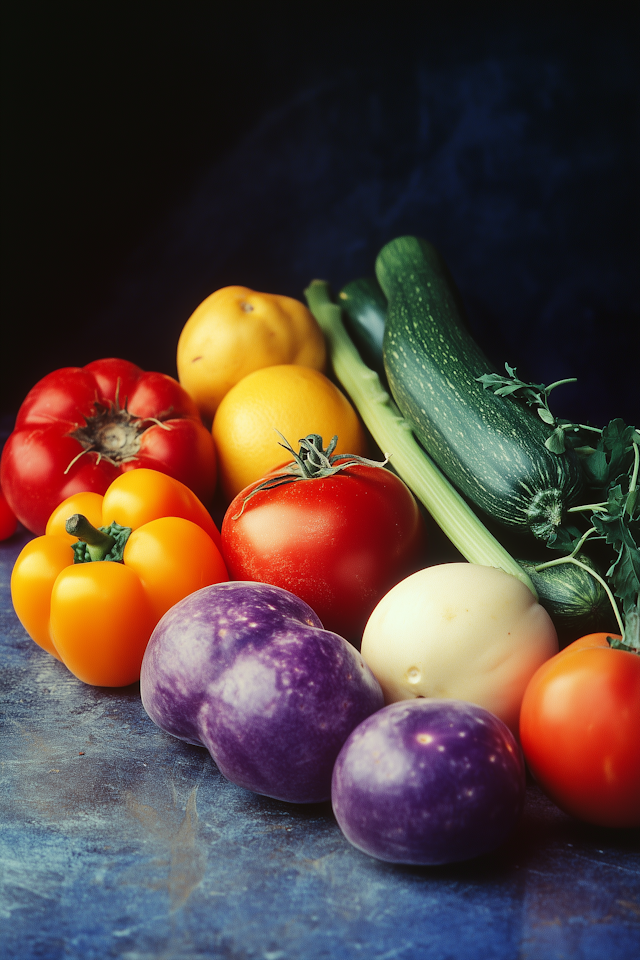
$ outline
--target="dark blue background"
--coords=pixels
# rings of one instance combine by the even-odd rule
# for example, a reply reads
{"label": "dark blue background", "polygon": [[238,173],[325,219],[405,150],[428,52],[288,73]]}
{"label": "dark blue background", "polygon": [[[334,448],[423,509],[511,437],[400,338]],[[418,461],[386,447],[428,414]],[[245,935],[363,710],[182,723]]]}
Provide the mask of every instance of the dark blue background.
{"label": "dark blue background", "polygon": [[506,360],[537,382],[577,375],[579,383],[555,395],[556,413],[602,424],[615,415],[638,423],[640,210],[638,179],[639,67],[636,4],[530,6],[526,4],[348,4],[272,5],[200,3],[171,8],[68,5],[37,10],[17,3],[7,16],[5,110],[2,412],[11,414],[32,384],[52,368],[114,354],[175,375],[175,349],[181,328],[196,305],[215,288],[232,282],[298,297],[313,276],[329,280],[334,287],[372,270],[376,253],[387,240],[405,232],[424,236],[440,247],[460,288],[476,336],[497,365]]}

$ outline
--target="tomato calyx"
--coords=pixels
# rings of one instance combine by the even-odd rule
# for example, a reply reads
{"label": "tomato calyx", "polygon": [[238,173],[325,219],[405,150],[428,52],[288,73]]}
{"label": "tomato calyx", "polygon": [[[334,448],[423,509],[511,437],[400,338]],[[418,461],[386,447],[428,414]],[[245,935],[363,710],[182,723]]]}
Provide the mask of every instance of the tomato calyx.
{"label": "tomato calyx", "polygon": [[256,493],[301,480],[310,480],[326,478],[357,464],[362,464],[378,468],[383,467],[388,461],[388,457],[383,461],[374,461],[358,455],[335,453],[338,437],[334,435],[327,448],[323,448],[323,438],[317,434],[310,434],[299,440],[301,450],[297,453],[283,435],[276,430],[283,441],[278,443],[292,455],[293,461],[280,468],[279,472],[258,483],[243,499],[241,511],[233,517],[234,521],[240,517],[247,503]]}
{"label": "tomato calyx", "polygon": [[142,434],[153,424],[161,426],[170,431],[170,426],[155,418],[150,417],[142,418],[135,416],[128,411],[126,404],[120,406],[116,395],[116,402],[110,401],[108,406],[97,401],[94,404],[94,414],[85,418],[85,423],[68,434],[78,441],[83,448],[77,456],[70,462],[65,471],[66,474],[76,461],[86,453],[95,452],[97,456],[97,463],[104,459],[115,466],[135,459],[139,452]]}
{"label": "tomato calyx", "polygon": [[114,522],[107,527],[95,528],[83,514],[75,514],[66,520],[65,527],[68,534],[77,538],[77,543],[72,546],[74,554],[74,563],[95,562],[104,561],[123,562],[123,554],[126,543],[132,531],[131,527],[124,527]]}
{"label": "tomato calyx", "polygon": [[388,458],[381,462],[373,461],[358,455],[334,453],[339,438],[334,435],[327,448],[323,449],[323,441],[321,435],[311,434],[300,440],[300,449],[297,454],[285,438],[280,434],[283,441],[280,445],[292,454],[295,462],[288,467],[292,479],[312,479],[330,476],[354,464],[365,464],[370,466],[381,467],[385,465]]}

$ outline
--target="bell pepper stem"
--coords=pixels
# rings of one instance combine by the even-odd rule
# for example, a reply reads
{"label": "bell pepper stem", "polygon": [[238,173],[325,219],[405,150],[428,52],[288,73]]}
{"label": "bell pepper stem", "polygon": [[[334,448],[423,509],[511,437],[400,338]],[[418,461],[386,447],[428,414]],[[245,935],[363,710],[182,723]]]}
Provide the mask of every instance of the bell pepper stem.
{"label": "bell pepper stem", "polygon": [[92,561],[102,561],[115,544],[115,538],[93,526],[83,514],[75,514],[66,520],[65,527],[68,534],[87,544],[87,549]]}

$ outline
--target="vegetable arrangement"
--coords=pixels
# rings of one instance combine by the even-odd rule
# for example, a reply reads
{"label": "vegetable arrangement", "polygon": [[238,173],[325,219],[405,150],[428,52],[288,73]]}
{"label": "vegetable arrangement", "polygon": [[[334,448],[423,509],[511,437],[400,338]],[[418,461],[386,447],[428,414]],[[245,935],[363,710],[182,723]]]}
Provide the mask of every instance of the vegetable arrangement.
{"label": "vegetable arrangement", "polygon": [[[599,748],[577,751],[582,773],[569,788],[566,770],[576,770],[572,763],[562,766],[578,742],[591,743],[593,693],[573,657],[564,663],[576,667],[575,691],[583,708],[573,715],[570,704],[557,711],[560,725],[566,722],[566,735],[550,772],[536,761],[536,746],[541,738],[548,755],[555,753],[555,735],[546,736],[545,725],[565,689],[559,682],[552,696],[535,698],[530,713],[540,721],[520,728],[526,760],[548,794],[567,811],[594,824],[640,826],[640,747],[634,710],[640,702],[640,681],[636,673],[640,652],[640,507],[638,502],[639,430],[616,420],[603,429],[554,418],[547,401],[553,387],[522,383],[507,364],[505,378],[490,369],[460,323],[460,299],[444,264],[431,246],[415,238],[399,238],[382,251],[378,260],[378,279],[345,286],[338,299],[344,304],[354,338],[376,369],[366,366],[344,327],[340,307],[331,300],[327,283],[314,280],[304,293],[329,342],[333,368],[378,444],[454,545],[471,564],[483,564],[509,572],[527,585],[573,642],[587,628],[620,632],[600,635],[607,654],[627,653],[635,665],[625,676],[624,684],[602,681],[609,694],[599,715]],[[505,409],[489,427],[489,445],[496,439],[495,425],[527,416],[526,444],[537,434],[532,450],[541,461],[551,464],[547,479],[560,476],[546,453],[562,458],[569,478],[541,497],[547,518],[533,510],[504,513],[497,505],[491,519],[507,528],[518,525],[546,543],[544,555],[518,562],[484,525],[478,512],[490,506],[482,490],[473,490],[473,477],[453,461],[450,478],[434,461],[451,466],[450,453],[442,450],[442,437],[455,428],[457,404],[485,403],[479,389],[495,397],[491,410]],[[446,326],[433,349],[446,408],[431,408],[430,387],[413,373],[433,367],[433,357],[420,357],[419,342],[431,346],[435,319],[440,323],[445,313],[454,324],[455,334]],[[380,338],[381,299],[385,277],[396,304],[395,335],[387,330]],[[622,741],[615,776],[605,750],[608,732],[613,742]],[[404,417],[383,385],[392,383],[395,369],[399,399],[406,388]],[[544,663],[526,685],[522,714],[523,724],[529,687],[564,651]],[[484,420],[465,408],[461,421],[481,432]],[[467,350],[458,358],[466,372],[459,381],[451,344]],[[429,416],[441,427],[440,437],[426,428]],[[471,484],[463,496],[454,481],[464,486],[464,473]],[[411,370],[408,387],[401,382],[404,369]],[[452,395],[446,393],[447,379],[443,371],[451,374]],[[600,788],[607,775],[611,781],[608,794]],[[533,427],[530,414],[538,418],[543,429]],[[501,455],[499,443],[492,454],[498,463]],[[591,788],[597,798],[592,804],[586,799]],[[406,671],[404,682],[421,672]],[[396,262],[398,276],[387,277]],[[424,386],[424,397],[413,393]],[[547,453],[535,447],[541,440]],[[398,353],[389,362],[388,350]],[[616,676],[617,659],[610,674]]]}
{"label": "vegetable arrangement", "polygon": [[[526,764],[549,796],[571,815],[605,826],[640,826],[640,614],[640,500],[638,493],[640,433],[617,420],[602,430],[554,418],[547,402],[552,387],[522,383],[507,364],[506,377],[491,368],[465,326],[459,294],[439,253],[423,239],[402,236],[381,249],[374,278],[349,282],[333,302],[327,282],[313,281],[305,292],[307,303],[230,286],[209,296],[186,323],[178,343],[178,381],[114,358],[50,373],[26,397],[1,459],[9,511],[36,535],[20,553],[11,578],[14,608],[29,636],[86,683],[111,687],[140,681],[142,703],[152,720],[168,734],[207,748],[225,777],[252,791],[295,804],[330,801],[345,838],[367,854],[391,862],[431,864],[461,860],[490,851],[509,838],[523,807]],[[467,562],[431,563],[423,511],[432,517]],[[506,549],[510,530],[527,546],[524,560]],[[216,483],[221,531],[211,516]]]}
{"label": "vegetable arrangement", "polygon": [[[381,449],[393,451],[393,465],[459,551],[470,562],[497,566],[523,580],[560,623],[576,628],[614,621],[629,648],[640,651],[640,618],[637,611],[640,592],[640,498],[638,494],[640,432],[617,419],[603,429],[556,419],[547,406],[551,386],[522,384],[507,363],[507,378],[490,371],[478,374],[472,389],[468,376],[486,362],[463,326],[457,291],[436,250],[417,238],[398,238],[382,250],[377,262],[382,279],[387,265],[385,257],[388,250],[391,262],[405,255],[417,272],[401,274],[405,281],[423,269],[423,285],[441,292],[461,349],[460,364],[473,361],[462,384],[455,381],[458,367],[448,345],[440,362],[450,380],[454,411],[436,408],[446,430],[455,430],[450,423],[460,414],[459,443],[464,444],[465,426],[474,421],[477,431],[483,428],[484,395],[493,397],[503,417],[526,418],[529,427],[538,420],[540,434],[532,447],[537,456],[563,458],[571,479],[567,488],[547,488],[521,523],[497,505],[490,519],[534,534],[561,555],[517,562],[483,523],[468,501],[487,505],[485,484],[464,471],[473,489],[460,495],[465,483],[453,467],[451,477],[436,464],[442,440],[430,440],[423,427],[424,413],[408,409],[405,418],[383,386],[378,374],[365,365],[343,326],[340,308],[332,302],[326,282],[314,281],[304,293],[329,341],[335,371]],[[501,464],[512,471],[515,463],[524,464],[517,451],[518,430],[505,426],[506,434],[489,453],[485,466],[497,478]],[[361,327],[373,313],[361,303],[365,292],[376,306],[375,332],[379,343],[379,286],[371,280],[360,288],[360,301],[346,303]],[[599,572],[601,551],[588,556],[582,551],[597,541],[611,548],[605,577]],[[391,371],[398,360],[387,360],[391,335],[387,330],[383,348],[384,371]],[[431,363],[438,350],[428,345],[423,362],[414,343],[416,365]],[[480,449],[496,441],[496,423],[490,423]],[[421,331],[419,310],[417,306],[412,329]],[[425,313],[427,332],[432,335],[433,315]],[[578,491],[588,498],[585,506],[573,501]],[[577,526],[583,515],[589,516],[590,525]],[[397,311],[400,318],[408,316],[408,305]],[[410,388],[399,386],[395,389],[419,389],[410,375]],[[525,485],[533,491],[535,478],[532,474]],[[477,447],[477,433],[472,433],[470,447]],[[468,412],[474,396],[479,410]],[[542,502],[547,520],[536,511]],[[431,409],[431,401],[424,397],[424,409]],[[555,474],[552,460],[547,479]],[[523,431],[527,444],[531,438],[529,430]],[[465,396],[464,386],[473,391]]]}

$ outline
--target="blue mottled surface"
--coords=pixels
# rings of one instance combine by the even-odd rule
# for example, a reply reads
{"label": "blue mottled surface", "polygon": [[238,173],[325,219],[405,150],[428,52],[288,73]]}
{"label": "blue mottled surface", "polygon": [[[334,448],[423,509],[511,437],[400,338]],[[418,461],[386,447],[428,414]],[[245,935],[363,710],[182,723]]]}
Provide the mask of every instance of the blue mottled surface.
{"label": "blue mottled surface", "polygon": [[637,832],[600,830],[573,822],[530,786],[522,823],[505,848],[472,862],[439,868],[395,867],[366,857],[344,841],[328,805],[291,806],[254,795],[223,780],[205,750],[171,738],[156,728],[143,711],[137,686],[112,692],[83,685],[27,638],[11,609],[9,586],[11,564],[26,537],[19,535],[0,546],[0,622],[2,707],[0,805],[0,933],[3,957],[18,960],[107,960],[197,960],[317,960],[321,958],[383,960],[514,960],[636,960],[640,943],[640,839]]}

